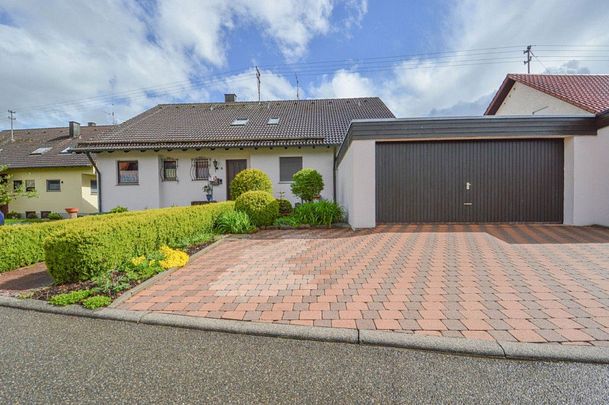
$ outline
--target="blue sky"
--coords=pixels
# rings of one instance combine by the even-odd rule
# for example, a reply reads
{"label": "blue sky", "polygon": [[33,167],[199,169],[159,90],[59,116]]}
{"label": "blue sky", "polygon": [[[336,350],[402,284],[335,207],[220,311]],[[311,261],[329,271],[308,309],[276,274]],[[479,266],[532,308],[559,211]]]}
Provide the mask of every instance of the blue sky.
{"label": "blue sky", "polygon": [[[240,100],[257,99],[254,65],[262,69],[262,99],[296,98],[295,72],[299,75],[299,91],[302,98],[380,96],[398,116],[455,115],[480,115],[507,72],[524,72],[522,49],[530,43],[538,56],[532,63],[533,72],[609,73],[609,32],[605,29],[609,14],[599,0],[515,0],[508,2],[496,0],[381,0],[230,0],[160,0],[156,1],[98,0],[47,0],[43,8],[36,0],[0,0],[0,110],[17,109],[17,127],[61,126],[70,121],[109,123],[113,111],[119,123],[158,103],[220,101],[224,92],[236,92]],[[0,129],[8,127],[8,120],[0,121]]]}

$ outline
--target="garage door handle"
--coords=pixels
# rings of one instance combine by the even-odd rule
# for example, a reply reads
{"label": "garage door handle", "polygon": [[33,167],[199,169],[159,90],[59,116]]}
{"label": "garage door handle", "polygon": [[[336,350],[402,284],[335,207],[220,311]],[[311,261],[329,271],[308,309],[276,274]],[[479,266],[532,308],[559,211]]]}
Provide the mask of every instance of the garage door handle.
{"label": "garage door handle", "polygon": [[467,202],[463,204],[466,206],[471,206],[474,204],[470,202]]}

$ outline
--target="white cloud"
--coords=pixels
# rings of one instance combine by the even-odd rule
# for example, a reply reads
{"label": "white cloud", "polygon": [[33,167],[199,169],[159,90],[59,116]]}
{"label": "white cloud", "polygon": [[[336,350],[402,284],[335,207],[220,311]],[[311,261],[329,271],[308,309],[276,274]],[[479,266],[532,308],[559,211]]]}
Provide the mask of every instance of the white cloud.
{"label": "white cloud", "polygon": [[[231,76],[214,85],[213,88],[218,91],[224,93],[236,93],[239,101],[254,101],[258,100],[257,85],[255,70],[253,68],[243,73]],[[261,70],[261,101],[287,99],[296,99],[296,87],[283,76],[275,74],[271,71]]]}
{"label": "white cloud", "polygon": [[344,70],[339,70],[330,77],[324,77],[318,87],[313,86],[310,90],[311,97],[316,98],[327,98],[338,97],[342,98],[357,97],[364,97],[374,95],[375,89],[371,80],[355,72],[351,72]]}

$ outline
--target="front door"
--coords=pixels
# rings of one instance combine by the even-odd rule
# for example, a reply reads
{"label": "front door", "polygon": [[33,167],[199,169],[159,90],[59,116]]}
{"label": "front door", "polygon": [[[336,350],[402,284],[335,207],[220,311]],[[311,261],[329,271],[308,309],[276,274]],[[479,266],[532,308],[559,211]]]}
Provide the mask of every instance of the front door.
{"label": "front door", "polygon": [[247,168],[247,159],[236,159],[234,160],[226,160],[226,172],[227,180],[226,178],[227,193],[228,199],[231,200],[233,199],[231,195],[230,188],[231,183],[235,176],[241,171]]}

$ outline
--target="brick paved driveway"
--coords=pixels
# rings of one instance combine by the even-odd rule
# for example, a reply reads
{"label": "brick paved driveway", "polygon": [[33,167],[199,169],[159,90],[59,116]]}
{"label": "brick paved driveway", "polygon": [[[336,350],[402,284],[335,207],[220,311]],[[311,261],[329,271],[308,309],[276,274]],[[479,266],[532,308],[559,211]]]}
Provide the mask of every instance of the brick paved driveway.
{"label": "brick paved driveway", "polygon": [[352,231],[345,229],[282,231],[265,231],[240,239],[226,239],[182,269],[134,296],[120,306],[124,309],[167,312],[205,317],[332,327],[389,330],[400,332],[477,339],[609,346],[609,229],[597,227],[580,227],[536,225],[401,225],[379,227],[372,231]]}

